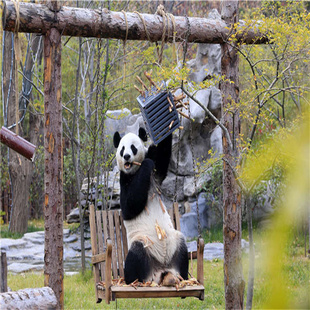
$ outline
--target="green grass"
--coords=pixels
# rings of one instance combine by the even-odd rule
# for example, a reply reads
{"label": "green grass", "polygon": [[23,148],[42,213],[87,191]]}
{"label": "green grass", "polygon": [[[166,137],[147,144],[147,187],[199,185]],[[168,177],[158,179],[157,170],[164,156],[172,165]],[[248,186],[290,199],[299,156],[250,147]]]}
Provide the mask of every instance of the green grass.
{"label": "green grass", "polygon": [[[224,308],[224,293],[222,281],[223,276],[222,263],[221,261],[218,262],[204,262],[205,276],[205,301],[200,301],[195,298],[188,298],[184,299],[178,298],[146,299],[119,299],[117,302],[117,309],[195,309],[220,308]],[[115,301],[107,306],[103,300],[100,304],[96,304],[95,299],[94,282],[91,271],[87,270],[85,275],[79,274],[64,277],[64,282],[65,298],[64,296],[65,309],[115,309]],[[28,287],[37,287],[44,286],[44,278],[43,273],[29,273],[18,275],[8,275],[8,285],[14,291]],[[196,262],[193,263],[194,274],[195,274]]]}
{"label": "green grass", "polygon": [[[200,301],[195,298],[188,298],[184,299],[176,298],[150,299],[121,299],[117,301],[117,309],[208,309],[221,309],[225,307],[224,297],[223,274],[223,262],[220,260],[204,261],[205,301]],[[287,255],[283,264],[283,272],[286,277],[291,308],[309,308],[308,294],[310,273],[309,270],[310,265],[309,260],[303,256],[303,248],[294,246],[294,256]],[[106,305],[104,301],[99,304],[95,303],[94,281],[90,270],[87,270],[85,275],[79,274],[64,277],[65,302],[65,309],[115,309],[116,305],[114,301],[110,305]],[[264,270],[264,263],[261,258],[261,253],[257,249],[255,283],[253,305],[254,309],[263,309],[268,296],[272,295],[272,289],[269,284],[269,277]],[[29,274],[13,275],[9,274],[8,279],[8,284],[12,290],[16,290],[28,287],[44,286],[43,273],[38,274],[30,273]],[[246,281],[248,269],[248,254],[243,255],[244,278]],[[194,274],[196,269],[196,264],[194,260],[193,266]]]}

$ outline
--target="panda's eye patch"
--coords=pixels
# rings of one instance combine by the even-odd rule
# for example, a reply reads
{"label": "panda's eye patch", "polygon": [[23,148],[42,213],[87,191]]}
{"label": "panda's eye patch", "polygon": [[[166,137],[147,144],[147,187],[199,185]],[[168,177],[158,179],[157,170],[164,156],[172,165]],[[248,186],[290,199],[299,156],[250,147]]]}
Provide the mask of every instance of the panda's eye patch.
{"label": "panda's eye patch", "polygon": [[125,147],[123,146],[120,152],[120,156],[122,157],[124,153]]}
{"label": "panda's eye patch", "polygon": [[134,155],[136,155],[138,150],[137,149],[132,143],[131,148],[131,149]]}

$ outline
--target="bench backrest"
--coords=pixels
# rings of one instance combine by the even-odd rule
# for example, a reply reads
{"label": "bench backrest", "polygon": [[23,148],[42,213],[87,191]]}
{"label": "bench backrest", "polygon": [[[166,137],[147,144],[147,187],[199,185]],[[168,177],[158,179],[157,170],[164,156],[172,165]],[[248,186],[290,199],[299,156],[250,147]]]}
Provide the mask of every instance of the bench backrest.
{"label": "bench backrest", "polygon": [[[120,210],[111,210],[95,211],[94,206],[90,206],[90,224],[91,232],[92,254],[92,263],[102,262],[95,265],[95,282],[105,281],[105,262],[106,242],[109,237],[112,242],[112,278],[124,277],[124,263],[128,252],[128,248],[126,232],[121,212]],[[174,203],[172,208],[168,210],[170,216],[175,229],[180,230],[180,220],[178,204]]]}

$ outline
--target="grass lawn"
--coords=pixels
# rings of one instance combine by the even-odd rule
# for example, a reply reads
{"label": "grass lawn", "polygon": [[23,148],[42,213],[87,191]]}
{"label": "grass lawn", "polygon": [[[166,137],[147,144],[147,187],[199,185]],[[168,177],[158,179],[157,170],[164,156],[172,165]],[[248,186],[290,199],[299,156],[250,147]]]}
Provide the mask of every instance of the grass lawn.
{"label": "grass lawn", "polygon": [[[204,261],[205,301],[200,301],[195,298],[190,298],[182,299],[178,298],[148,299],[121,299],[117,301],[117,309],[221,309],[225,307],[224,298],[223,273],[223,260]],[[287,290],[290,303],[289,307],[294,309],[298,308],[309,309],[309,292],[310,266],[309,259],[303,256],[303,247],[294,245],[294,255],[287,256],[283,265],[283,271],[286,277],[287,285]],[[116,301],[107,306],[104,301],[99,304],[95,303],[94,283],[91,271],[88,269],[84,276],[80,274],[64,277],[65,301],[65,309],[115,309]],[[264,262],[260,259],[261,255],[257,250],[256,265],[256,269],[253,308],[258,309],[263,309],[267,297],[272,296],[272,289],[269,284],[269,277],[264,270]],[[17,290],[29,287],[39,287],[44,285],[43,273],[39,274],[29,273],[30,274],[8,275],[8,284],[12,290]],[[248,257],[245,253],[243,257],[244,275],[246,281],[248,268]],[[196,264],[194,262],[193,266],[195,275]]]}

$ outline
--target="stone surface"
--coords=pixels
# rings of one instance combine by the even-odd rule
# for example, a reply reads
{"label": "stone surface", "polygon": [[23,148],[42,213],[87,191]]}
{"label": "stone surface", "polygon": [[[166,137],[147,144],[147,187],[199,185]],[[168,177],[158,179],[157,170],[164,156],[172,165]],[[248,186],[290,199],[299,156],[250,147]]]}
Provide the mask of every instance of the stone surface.
{"label": "stone surface", "polygon": [[[21,273],[31,271],[42,271],[44,267],[44,231],[39,231],[37,232],[27,233],[20,239],[10,239],[8,238],[0,239],[0,250],[6,252],[8,264],[8,271],[14,273]],[[64,253],[64,266],[65,272],[78,271],[80,268],[81,263],[80,242],[80,235],[77,233],[71,233],[69,229],[63,229]],[[91,251],[90,240],[85,240],[86,252],[86,258],[90,263]],[[89,239],[89,234],[86,230],[85,237]]]}
{"label": "stone surface", "polygon": [[[197,204],[195,199],[194,201],[190,202],[190,211],[182,215],[180,219],[181,230],[185,237],[190,238],[197,237],[199,234],[198,224],[197,209]],[[214,198],[212,195],[207,195],[204,193],[200,193],[198,197],[198,205],[200,225],[202,230],[211,228],[213,220],[212,207],[211,208]]]}
{"label": "stone surface", "polygon": [[[1,249],[6,251],[8,263],[8,271],[14,274],[27,272],[31,271],[35,272],[39,272],[43,271],[44,265],[44,240],[42,244],[34,243],[30,241],[26,241],[22,239],[18,240],[10,239],[0,239]],[[73,274],[79,271],[81,267],[80,239],[78,233],[69,233],[65,230],[64,245],[64,269],[66,274]],[[223,258],[223,245],[220,243],[205,244],[204,255],[204,259],[209,260],[216,258],[220,259]],[[88,263],[90,263],[91,253],[91,244],[89,240],[86,240],[85,244],[86,252],[86,259]],[[187,243],[189,251],[195,251],[197,248],[195,240]],[[242,240],[242,248],[247,249],[249,244],[244,240]],[[34,238],[36,234],[41,236],[44,232],[40,232],[36,233],[32,233]],[[190,215],[191,213],[186,213]]]}
{"label": "stone surface", "polygon": [[[209,243],[205,244],[204,249],[203,256],[204,260],[223,259],[224,257],[224,247],[223,243],[217,242],[213,242],[215,243]],[[197,251],[197,243],[196,241],[192,241],[187,243],[189,252],[193,251]],[[242,239],[241,241],[242,249],[243,251],[248,252],[249,244],[246,240]]]}

